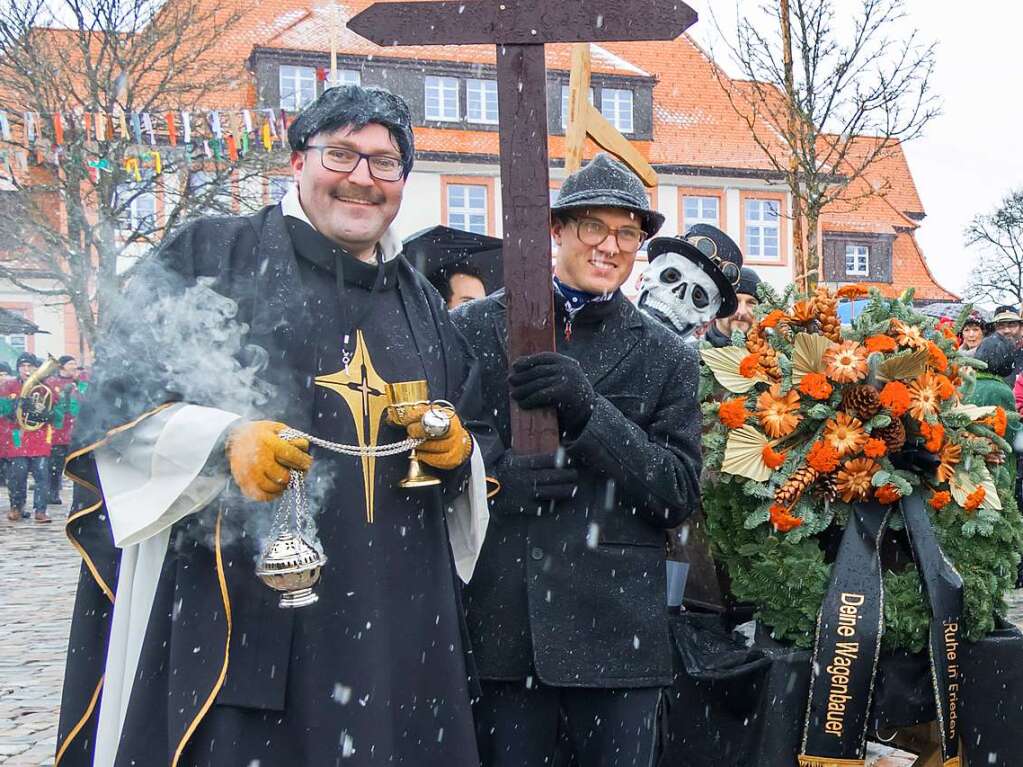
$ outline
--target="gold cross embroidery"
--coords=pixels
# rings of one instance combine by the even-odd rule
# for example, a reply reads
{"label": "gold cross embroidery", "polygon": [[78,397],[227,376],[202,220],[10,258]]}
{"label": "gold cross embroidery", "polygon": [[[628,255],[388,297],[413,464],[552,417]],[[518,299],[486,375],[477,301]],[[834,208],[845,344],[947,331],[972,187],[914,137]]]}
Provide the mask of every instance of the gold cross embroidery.
{"label": "gold cross embroidery", "polygon": [[[352,414],[360,447],[377,447],[380,422],[388,404],[386,389],[387,382],[382,379],[375,369],[365,345],[362,331],[357,329],[355,351],[347,368],[315,378],[316,385],[332,390],[340,396],[348,406]],[[377,459],[373,456],[361,456],[367,522],[372,523],[374,519],[375,466]]]}

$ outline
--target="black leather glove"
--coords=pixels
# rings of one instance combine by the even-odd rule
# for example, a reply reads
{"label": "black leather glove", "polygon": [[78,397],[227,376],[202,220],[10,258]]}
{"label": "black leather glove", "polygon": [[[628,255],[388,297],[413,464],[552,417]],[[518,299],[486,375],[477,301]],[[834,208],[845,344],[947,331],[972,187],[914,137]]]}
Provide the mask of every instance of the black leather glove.
{"label": "black leather glove", "polygon": [[594,390],[578,362],[570,357],[554,352],[543,352],[519,358],[513,365],[509,380],[511,397],[525,410],[551,406],[556,408],[562,430],[571,437],[575,437],[583,430],[591,415],[596,397]]}
{"label": "black leather glove", "polygon": [[496,466],[494,472],[501,487],[495,498],[495,509],[508,513],[517,513],[535,515],[551,507],[551,501],[566,500],[574,495],[578,481],[578,472],[574,469],[560,465],[556,454],[513,455],[509,450],[502,457]]}

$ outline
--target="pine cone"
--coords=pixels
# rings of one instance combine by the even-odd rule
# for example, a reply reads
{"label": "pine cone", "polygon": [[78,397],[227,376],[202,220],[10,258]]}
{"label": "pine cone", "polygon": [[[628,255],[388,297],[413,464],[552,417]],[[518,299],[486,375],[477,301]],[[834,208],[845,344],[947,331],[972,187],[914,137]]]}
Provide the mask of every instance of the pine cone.
{"label": "pine cone", "polygon": [[766,339],[758,325],[754,324],[747,334],[746,346],[749,354],[758,354],[760,358],[760,367],[772,382],[781,381],[782,373],[777,360],[777,352]]}
{"label": "pine cone", "polygon": [[890,453],[900,450],[904,445],[906,441],[906,430],[900,418],[894,418],[889,426],[881,428],[877,428],[872,431],[872,436],[876,438],[884,441]]}
{"label": "pine cone", "polygon": [[820,477],[817,486],[823,498],[830,502],[835,502],[838,497],[837,481],[833,473],[831,474],[825,474]]}
{"label": "pine cone", "polygon": [[818,286],[812,301],[821,329],[821,333],[837,344],[842,341],[841,332],[841,324],[837,314],[837,300],[828,290],[826,286]]}
{"label": "pine cone", "polygon": [[817,470],[809,466],[803,466],[795,471],[783,485],[775,491],[775,503],[787,509],[797,502],[808,487],[813,484],[819,474]]}
{"label": "pine cone", "polygon": [[858,418],[863,422],[867,422],[877,414],[881,408],[879,393],[873,386],[865,384],[847,386],[843,392],[842,403],[842,408],[845,412]]}

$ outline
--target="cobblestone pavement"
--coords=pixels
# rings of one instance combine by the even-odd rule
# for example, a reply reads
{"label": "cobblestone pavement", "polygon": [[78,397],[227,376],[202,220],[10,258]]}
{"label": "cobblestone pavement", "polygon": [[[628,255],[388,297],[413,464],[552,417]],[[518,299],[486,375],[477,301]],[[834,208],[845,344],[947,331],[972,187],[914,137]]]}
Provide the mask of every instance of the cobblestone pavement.
{"label": "cobblestone pavement", "polygon": [[[0,631],[4,650],[0,655],[0,765],[7,767],[37,767],[53,764],[60,693],[70,618],[80,558],[64,536],[62,507],[51,507],[53,524],[42,525],[29,520],[12,524],[0,515]],[[874,767],[908,767],[912,760],[877,748],[870,763]],[[1023,628],[1023,592],[1015,592],[1012,619]]]}

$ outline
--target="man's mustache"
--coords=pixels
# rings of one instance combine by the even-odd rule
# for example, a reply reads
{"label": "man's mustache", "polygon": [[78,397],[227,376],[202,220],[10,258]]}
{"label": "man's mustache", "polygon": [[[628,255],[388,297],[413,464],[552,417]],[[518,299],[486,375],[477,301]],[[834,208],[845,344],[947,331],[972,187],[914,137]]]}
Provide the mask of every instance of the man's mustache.
{"label": "man's mustache", "polygon": [[372,204],[382,204],[385,200],[384,195],[377,190],[343,185],[334,192],[333,196],[359,202],[366,202]]}

